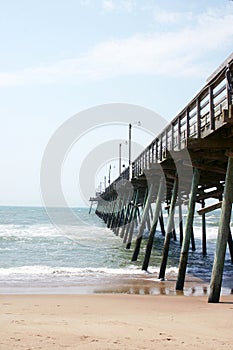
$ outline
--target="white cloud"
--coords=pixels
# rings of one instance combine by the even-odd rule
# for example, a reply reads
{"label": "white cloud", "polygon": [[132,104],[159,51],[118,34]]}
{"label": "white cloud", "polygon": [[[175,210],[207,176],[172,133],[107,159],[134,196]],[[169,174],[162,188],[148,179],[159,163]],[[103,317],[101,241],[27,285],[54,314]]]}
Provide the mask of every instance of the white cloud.
{"label": "white cloud", "polygon": [[229,13],[222,15],[215,11],[208,11],[207,13],[200,15],[196,18],[195,26],[189,26],[181,28],[175,32],[158,32],[150,34],[138,34],[123,40],[116,40],[104,42],[97,45],[82,56],[76,58],[59,61],[49,65],[36,67],[14,72],[0,72],[0,86],[28,85],[33,84],[72,83],[76,84],[91,81],[112,78],[119,76],[136,75],[143,75],[184,76],[200,76],[205,78],[209,72],[207,67],[202,63],[208,61],[209,56],[214,54],[224,47],[232,48],[233,34],[233,14]]}
{"label": "white cloud", "polygon": [[130,12],[132,11],[135,5],[135,1],[133,0],[102,0],[102,8],[106,11],[107,11],[111,12],[116,10],[119,11],[124,10],[122,11]]}
{"label": "white cloud", "polygon": [[193,16],[192,12],[172,12],[160,11],[156,11],[154,16],[155,20],[157,23],[169,25],[170,24],[172,25],[177,24],[181,24],[188,21],[192,20]]}
{"label": "white cloud", "polygon": [[105,10],[109,11],[113,11],[116,7],[116,4],[112,1],[114,0],[103,0],[102,3],[102,8]]}

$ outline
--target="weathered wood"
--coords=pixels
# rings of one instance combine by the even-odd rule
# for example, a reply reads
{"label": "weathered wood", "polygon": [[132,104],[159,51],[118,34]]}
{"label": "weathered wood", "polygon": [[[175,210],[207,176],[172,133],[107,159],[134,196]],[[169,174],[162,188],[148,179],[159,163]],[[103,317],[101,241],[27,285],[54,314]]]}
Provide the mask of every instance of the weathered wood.
{"label": "weathered wood", "polygon": [[187,264],[190,241],[193,226],[193,222],[195,207],[195,201],[200,177],[199,170],[195,168],[194,170],[191,189],[189,204],[187,217],[186,219],[186,223],[184,237],[181,252],[179,265],[178,274],[176,286],[176,290],[183,290],[184,283]]}
{"label": "weathered wood", "polygon": [[177,242],[176,229],[175,231],[175,226],[174,215],[173,217],[173,225],[172,236],[175,242],[176,240]]}
{"label": "weathered wood", "polygon": [[145,255],[142,267],[142,271],[143,270],[147,271],[149,263],[150,257],[154,239],[154,236],[156,231],[157,223],[158,221],[161,208],[161,203],[164,191],[164,179],[162,176],[160,180],[159,188],[156,200],[154,214],[150,232],[147,244]]}
{"label": "weathered wood", "polygon": [[182,246],[183,238],[183,221],[182,210],[182,206],[180,202],[179,207],[179,225],[180,241],[180,247]]}
{"label": "weathered wood", "polygon": [[163,215],[162,206],[161,206],[159,218],[159,220],[161,231],[163,236],[165,236],[166,233],[164,223]]}
{"label": "weathered wood", "polygon": [[211,130],[214,130],[215,128],[214,110],[214,105],[213,92],[213,88],[210,84],[209,89],[209,103],[210,119],[210,124]]}
{"label": "weathered wood", "polygon": [[168,220],[167,229],[164,244],[162,259],[160,267],[159,278],[164,280],[166,268],[168,256],[170,241],[172,233],[174,229],[174,212],[177,198],[178,188],[178,180],[177,178],[174,182],[172,195],[170,209]]}
{"label": "weathered wood", "polygon": [[222,278],[224,266],[226,247],[229,235],[229,229],[231,216],[233,197],[233,158],[229,157],[228,164],[226,176],[224,192],[224,196],[221,213],[217,240],[216,249],[213,267],[211,280],[210,287],[210,294],[208,300],[209,303],[214,303],[219,302],[220,294],[221,292]]}
{"label": "weathered wood", "polygon": [[221,189],[214,190],[209,192],[203,193],[198,194],[197,197],[197,201],[201,201],[209,198],[219,198],[221,195],[223,191],[223,188],[219,188]]}
{"label": "weathered wood", "polygon": [[140,249],[143,233],[143,232],[145,228],[146,219],[147,219],[149,212],[149,210],[151,203],[152,196],[155,188],[155,184],[153,182],[150,186],[147,197],[145,205],[142,216],[141,222],[139,228],[138,234],[136,240],[135,247],[132,258],[132,261],[136,261],[138,257],[139,251],[140,253]]}
{"label": "weathered wood", "polygon": [[197,139],[191,138],[187,140],[187,145],[188,149],[196,149],[207,150],[211,149],[218,150],[227,149],[232,147],[232,140],[230,139],[221,139],[217,138],[205,139],[207,138],[201,139],[203,138]]}
{"label": "weathered wood", "polygon": [[91,214],[93,203],[93,202],[92,200],[90,206],[89,210],[89,214]]}
{"label": "weathered wood", "polygon": [[112,204],[111,211],[109,217],[109,219],[107,225],[108,228],[112,228],[112,226],[114,219],[115,213],[116,203],[117,203],[115,198],[112,199]]}
{"label": "weathered wood", "polygon": [[[202,216],[202,252],[203,256],[206,256],[207,252],[207,248],[206,235],[206,222],[205,213],[203,213]],[[205,202],[206,201],[202,200],[202,207],[204,210],[205,206]]]}
{"label": "weathered wood", "polygon": [[[127,197],[127,198],[124,211],[123,218],[123,225],[121,229],[120,236],[122,238],[123,238],[125,233],[126,228],[129,221],[130,213],[132,208],[131,203],[131,194],[129,193]],[[135,192],[133,195],[133,199],[134,201]]]}
{"label": "weathered wood", "polygon": [[195,251],[196,249],[195,240],[194,235],[194,231],[192,226],[191,235],[191,247],[192,251]]}
{"label": "weathered wood", "polygon": [[126,229],[126,231],[123,239],[123,243],[126,243],[126,248],[129,249],[130,247],[131,242],[133,234],[133,232],[135,224],[137,213],[137,208],[138,210],[137,204],[139,195],[139,191],[137,188],[134,201],[134,205],[132,207],[131,213],[128,226]]}
{"label": "weathered wood", "polygon": [[218,203],[211,205],[207,207],[205,207],[197,211],[198,214],[201,215],[211,212],[217,209],[221,208],[222,204],[222,201],[219,201]]}
{"label": "weathered wood", "polygon": [[228,244],[229,252],[231,257],[231,261],[233,265],[233,243],[232,236],[230,228],[229,229]]}
{"label": "weathered wood", "polygon": [[122,225],[124,214],[124,208],[126,204],[127,196],[127,192],[124,192],[123,197],[121,203],[120,209],[118,215],[117,221],[116,224],[116,228],[115,233],[117,237],[119,234],[120,228]]}

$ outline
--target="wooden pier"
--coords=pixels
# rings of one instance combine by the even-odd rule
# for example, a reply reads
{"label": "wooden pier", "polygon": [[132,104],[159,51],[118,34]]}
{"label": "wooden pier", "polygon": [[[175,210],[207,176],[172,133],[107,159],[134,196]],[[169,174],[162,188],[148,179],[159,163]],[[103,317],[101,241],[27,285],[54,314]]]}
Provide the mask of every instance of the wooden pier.
{"label": "wooden pier", "polygon": [[[218,302],[220,296],[225,255],[228,244],[233,262],[233,247],[230,226],[233,196],[233,53],[223,63],[209,78],[206,84],[201,90],[191,101],[132,163],[132,177],[129,182],[129,167],[101,194],[97,204],[96,213],[114,233],[122,238],[127,249],[132,248],[132,261],[137,260],[139,254],[145,228],[149,229],[149,234],[142,269],[147,270],[152,252],[153,241],[157,225],[160,224],[161,231],[164,236],[164,245],[159,276],[162,280],[165,276],[171,238],[177,240],[174,223],[174,215],[175,207],[179,207],[179,236],[181,249],[176,286],[176,290],[183,290],[190,246],[195,251],[195,233],[193,229],[193,221],[197,203],[201,204],[201,208],[198,212],[202,219],[203,256],[207,254],[205,214],[221,207],[221,215],[210,287],[209,302]],[[169,210],[169,214],[166,229],[163,222],[162,204]],[[185,227],[183,227],[182,207],[185,202],[188,207]],[[209,197],[216,201],[210,206],[206,207],[206,201]],[[136,226],[138,230],[137,237],[133,234]]]}

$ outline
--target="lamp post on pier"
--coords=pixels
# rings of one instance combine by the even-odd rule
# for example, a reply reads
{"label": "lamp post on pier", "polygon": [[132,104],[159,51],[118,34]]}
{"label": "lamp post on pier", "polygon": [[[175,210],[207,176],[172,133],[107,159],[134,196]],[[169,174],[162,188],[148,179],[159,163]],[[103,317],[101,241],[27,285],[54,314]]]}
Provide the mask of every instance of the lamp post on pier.
{"label": "lamp post on pier", "polygon": [[138,122],[132,123],[129,124],[129,181],[131,181],[132,177],[132,163],[131,159],[132,153],[131,155],[132,151],[132,144],[131,146],[132,138],[132,126],[134,125],[141,126],[141,122],[139,120]]}
{"label": "lamp post on pier", "polygon": [[122,143],[120,143],[119,146],[119,177],[121,174],[121,153]]}

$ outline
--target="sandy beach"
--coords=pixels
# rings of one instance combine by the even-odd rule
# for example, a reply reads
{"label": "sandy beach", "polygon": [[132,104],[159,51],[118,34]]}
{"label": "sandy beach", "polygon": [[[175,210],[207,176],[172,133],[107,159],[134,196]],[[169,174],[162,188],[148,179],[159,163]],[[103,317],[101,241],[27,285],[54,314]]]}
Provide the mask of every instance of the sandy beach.
{"label": "sandy beach", "polygon": [[28,350],[37,349],[91,349],[95,350],[120,349],[186,349],[190,348],[213,349],[232,349],[233,309],[233,296],[222,296],[220,304],[208,304],[206,296],[197,297],[132,295],[118,294],[99,294],[95,295],[1,295],[0,350],[21,349]]}

